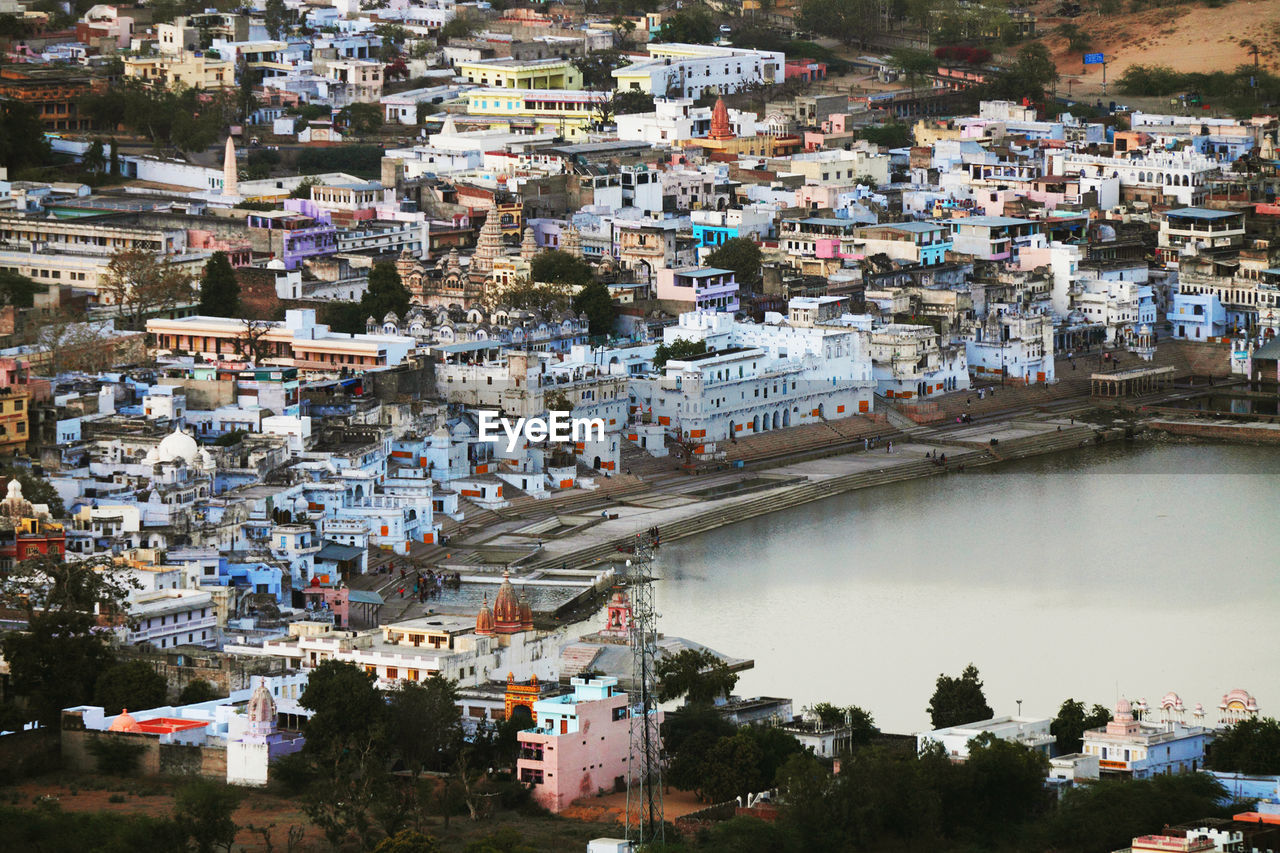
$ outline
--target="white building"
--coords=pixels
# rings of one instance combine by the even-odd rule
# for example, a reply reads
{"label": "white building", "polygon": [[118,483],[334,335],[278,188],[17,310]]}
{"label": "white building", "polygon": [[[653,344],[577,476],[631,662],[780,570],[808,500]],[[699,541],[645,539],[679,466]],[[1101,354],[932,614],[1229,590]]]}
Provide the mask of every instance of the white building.
{"label": "white building", "polygon": [[[696,107],[693,98],[659,98],[654,99],[655,112],[621,115],[616,117],[617,135],[620,140],[646,142],[653,145],[670,145],[688,140],[706,138],[710,132],[712,107]],[[754,113],[729,109],[728,113],[730,126],[737,137],[748,137],[758,135],[763,126]]]}
{"label": "white building", "polygon": [[924,750],[932,743],[940,743],[952,761],[962,762],[968,758],[970,741],[984,734],[1024,746],[1042,754],[1047,758],[1056,739],[1050,732],[1051,719],[1007,715],[917,734],[917,751]]}
{"label": "white building", "polygon": [[642,91],[656,96],[697,99],[705,93],[733,93],[758,84],[768,85],[782,83],[785,77],[785,56],[779,52],[693,44],[667,43],[652,43],[647,46],[650,59],[613,71],[617,89]]}
{"label": "white building", "polygon": [[179,589],[163,589],[132,595],[128,604],[129,616],[135,625],[120,630],[125,642],[131,645],[149,643],[160,649],[173,648],[182,645],[213,647],[218,645],[217,621],[211,593],[201,590]]}
{"label": "white building", "polygon": [[1054,324],[1049,314],[1021,314],[1001,309],[989,312],[986,319],[973,325],[964,342],[969,371],[974,379],[1009,378],[1016,382],[1035,383],[1052,383],[1056,381],[1055,364],[1053,354]]}

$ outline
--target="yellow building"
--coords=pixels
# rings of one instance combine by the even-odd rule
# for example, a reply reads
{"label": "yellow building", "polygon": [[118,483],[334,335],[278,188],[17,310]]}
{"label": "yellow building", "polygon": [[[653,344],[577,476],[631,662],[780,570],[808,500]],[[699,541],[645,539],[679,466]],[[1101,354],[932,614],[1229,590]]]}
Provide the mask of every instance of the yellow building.
{"label": "yellow building", "polygon": [[232,61],[191,52],[184,52],[176,56],[124,57],[124,75],[152,83],[165,88],[173,88],[180,85],[188,88],[207,89],[217,89],[235,86],[234,65]]}
{"label": "yellow building", "polygon": [[581,89],[583,81],[581,73],[570,60],[562,59],[518,60],[508,58],[499,58],[466,62],[458,62],[457,67],[458,75],[465,78],[469,84],[498,88],[539,90],[559,89],[574,90]]}
{"label": "yellow building", "polygon": [[571,141],[584,136],[592,124],[600,120],[599,105],[610,97],[610,93],[589,91],[557,89],[545,90],[517,90],[489,88],[467,92],[469,115],[505,119],[512,130],[555,133]]}

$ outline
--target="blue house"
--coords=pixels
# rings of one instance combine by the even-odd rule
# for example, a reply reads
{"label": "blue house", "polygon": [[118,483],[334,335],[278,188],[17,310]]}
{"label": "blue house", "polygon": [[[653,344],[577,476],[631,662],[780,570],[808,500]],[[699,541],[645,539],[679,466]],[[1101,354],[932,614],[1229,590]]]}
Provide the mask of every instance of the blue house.
{"label": "blue house", "polygon": [[1197,341],[1207,341],[1227,335],[1226,311],[1216,294],[1175,294],[1172,298],[1167,318],[1172,327],[1172,334],[1175,339]]}

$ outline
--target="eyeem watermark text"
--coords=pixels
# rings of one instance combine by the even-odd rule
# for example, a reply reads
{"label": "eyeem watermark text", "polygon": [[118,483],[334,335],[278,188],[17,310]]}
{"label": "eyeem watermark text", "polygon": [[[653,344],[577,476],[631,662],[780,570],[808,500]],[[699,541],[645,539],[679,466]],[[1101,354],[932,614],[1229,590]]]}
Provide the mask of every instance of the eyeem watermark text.
{"label": "eyeem watermark text", "polygon": [[493,410],[479,410],[479,436],[480,441],[496,441],[502,434],[507,437],[507,453],[514,453],[522,438],[530,442],[540,442],[548,439],[553,442],[570,442],[603,441],[605,436],[605,424],[603,418],[572,418],[566,411],[551,411],[547,417],[520,418],[513,423],[508,419],[499,417],[498,412]]}

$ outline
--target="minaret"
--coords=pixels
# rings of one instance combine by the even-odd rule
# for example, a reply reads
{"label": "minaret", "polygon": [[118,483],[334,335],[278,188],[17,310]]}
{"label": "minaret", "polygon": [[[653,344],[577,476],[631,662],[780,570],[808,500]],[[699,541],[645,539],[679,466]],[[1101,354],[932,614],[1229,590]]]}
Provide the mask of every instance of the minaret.
{"label": "minaret", "polygon": [[502,231],[497,210],[493,209],[488,212],[484,223],[479,232],[476,249],[472,257],[470,272],[473,280],[484,281],[493,270],[494,260],[502,255]]}
{"label": "minaret", "polygon": [[238,196],[238,176],[233,139],[229,135],[226,141],[223,170],[224,174],[223,195],[228,196]]}

